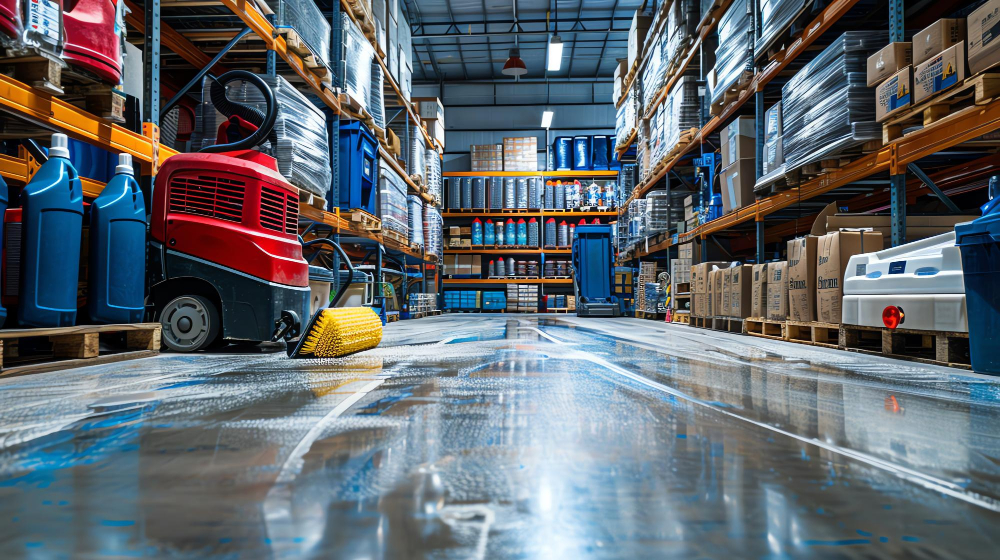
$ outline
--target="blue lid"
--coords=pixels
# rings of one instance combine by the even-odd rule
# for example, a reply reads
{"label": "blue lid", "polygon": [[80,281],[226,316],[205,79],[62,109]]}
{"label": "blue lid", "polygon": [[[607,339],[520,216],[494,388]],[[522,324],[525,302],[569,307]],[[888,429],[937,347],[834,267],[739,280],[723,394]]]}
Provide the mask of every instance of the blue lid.
{"label": "blue lid", "polygon": [[990,236],[993,242],[1000,242],[1000,193],[998,193],[998,178],[995,176],[990,178],[990,201],[981,208],[985,215],[969,223],[956,225],[955,229],[956,235],[956,245],[974,245],[986,243],[991,241],[983,236]]}

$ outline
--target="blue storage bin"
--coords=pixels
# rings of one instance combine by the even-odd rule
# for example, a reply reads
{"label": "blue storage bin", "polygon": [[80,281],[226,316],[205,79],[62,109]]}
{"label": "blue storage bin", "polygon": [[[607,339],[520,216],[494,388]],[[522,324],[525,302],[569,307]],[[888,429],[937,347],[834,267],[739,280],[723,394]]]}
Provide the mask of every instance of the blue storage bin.
{"label": "blue storage bin", "polygon": [[557,137],[553,144],[553,149],[555,166],[555,170],[560,171],[573,169],[573,137]]}
{"label": "blue storage bin", "polygon": [[341,210],[363,210],[373,215],[378,215],[377,194],[377,145],[376,140],[368,128],[358,121],[341,121],[340,132],[340,185],[339,202]]}
{"label": "blue storage bin", "polygon": [[592,170],[591,155],[591,136],[576,136],[573,141],[573,170]]}
{"label": "blue storage bin", "polygon": [[997,340],[996,333],[1000,331],[1000,274],[1000,195],[995,176],[991,181],[990,188],[992,199],[984,208],[984,216],[969,223],[955,225],[956,243],[961,252],[967,305],[968,315],[969,345],[972,369],[979,373],[1000,375],[1000,353],[995,345]]}
{"label": "blue storage bin", "polygon": [[591,166],[593,170],[609,170],[610,166],[610,152],[611,154],[610,140],[608,136],[593,136],[591,152]]}

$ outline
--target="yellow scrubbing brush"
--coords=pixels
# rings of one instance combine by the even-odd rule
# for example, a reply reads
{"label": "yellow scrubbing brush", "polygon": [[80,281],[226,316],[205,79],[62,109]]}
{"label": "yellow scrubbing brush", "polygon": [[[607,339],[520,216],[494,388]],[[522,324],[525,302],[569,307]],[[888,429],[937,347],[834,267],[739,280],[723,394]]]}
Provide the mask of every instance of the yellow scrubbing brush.
{"label": "yellow scrubbing brush", "polygon": [[325,308],[316,313],[308,325],[295,348],[289,356],[293,358],[335,358],[376,347],[382,339],[382,327],[381,318],[369,307],[348,307],[346,308]]}

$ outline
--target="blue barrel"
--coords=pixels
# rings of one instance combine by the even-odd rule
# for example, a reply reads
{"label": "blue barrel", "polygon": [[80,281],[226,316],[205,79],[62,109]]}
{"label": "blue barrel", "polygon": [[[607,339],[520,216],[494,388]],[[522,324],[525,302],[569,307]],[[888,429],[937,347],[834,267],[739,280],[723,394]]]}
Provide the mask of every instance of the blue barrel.
{"label": "blue barrel", "polygon": [[461,209],[461,178],[453,177],[448,178],[447,187],[447,205],[448,209]]}
{"label": "blue barrel", "polygon": [[539,228],[537,220],[535,218],[531,218],[527,225],[527,245],[535,248],[540,247],[539,242]]}
{"label": "blue barrel", "polygon": [[592,170],[591,155],[591,136],[576,136],[573,142],[573,170]]}
{"label": "blue barrel", "polygon": [[505,178],[503,182],[504,184],[504,209],[516,209],[516,196],[514,179],[510,178]]}
{"label": "blue barrel", "polygon": [[610,152],[611,154],[610,140],[608,136],[592,136],[592,143],[591,162],[593,170],[608,170],[610,167]]}
{"label": "blue barrel", "polygon": [[483,245],[483,225],[479,218],[476,218],[473,222],[471,228],[471,245]]}
{"label": "blue barrel", "polygon": [[138,323],[143,320],[146,244],[146,232],[147,226],[143,193],[134,177],[131,155],[120,153],[115,175],[90,206],[88,312],[91,322],[98,324]]}
{"label": "blue barrel", "polygon": [[483,244],[489,246],[495,245],[496,243],[495,239],[496,239],[494,224],[491,219],[487,219],[483,229]]}
{"label": "blue barrel", "polygon": [[557,181],[554,186],[554,209],[566,209],[566,191],[565,186],[559,181]]}
{"label": "blue barrel", "polygon": [[553,147],[555,167],[556,171],[573,170],[573,137],[557,137],[554,142]]}
{"label": "blue barrel", "polygon": [[505,239],[507,245],[516,245],[517,241],[517,237],[516,224],[512,219],[508,219],[506,223],[505,230]]}
{"label": "blue barrel", "polygon": [[461,205],[462,209],[469,209],[473,208],[472,203],[472,180],[468,178],[461,178]]}
{"label": "blue barrel", "polygon": [[984,215],[976,220],[955,226],[956,244],[961,250],[964,283],[967,301],[969,338],[971,365],[975,372],[1000,375],[1000,354],[996,346],[996,334],[1000,329],[1000,282],[996,281],[1000,273],[1000,194],[995,176],[990,181],[990,202],[983,206]]}
{"label": "blue barrel", "polygon": [[[8,186],[1,176],[0,178],[0,251],[3,247],[3,239],[4,225],[3,220],[9,204],[9,193]],[[2,327],[7,317],[7,310],[0,304],[0,327]],[[3,270],[0,270],[0,275],[2,275]]]}
{"label": "blue barrel", "polygon": [[502,209],[504,200],[503,191],[502,180],[495,178],[491,179],[487,179],[489,183],[488,187],[490,204],[489,205],[489,209],[493,210]]}
{"label": "blue barrel", "polygon": [[486,209],[485,186],[486,178],[478,177],[472,179],[472,200],[471,207],[475,209]]}
{"label": "blue barrel", "polygon": [[20,197],[22,209],[21,258],[18,309],[18,320],[23,325],[41,327],[61,327],[74,325],[76,320],[83,213],[82,186],[77,172],[68,159],[67,136],[54,133],[48,159],[22,191]]}
{"label": "blue barrel", "polygon": [[518,178],[515,180],[516,188],[516,203],[518,209],[528,209],[528,193],[527,178]]}
{"label": "blue barrel", "polygon": [[557,247],[557,228],[555,218],[550,218],[545,222],[544,239],[544,247]]}
{"label": "blue barrel", "polygon": [[517,225],[517,245],[522,246],[527,245],[527,225],[523,218],[518,220]]}
{"label": "blue barrel", "polygon": [[504,241],[504,234],[505,232],[503,220],[502,219],[495,222],[495,242],[497,246],[501,246],[505,244]]}

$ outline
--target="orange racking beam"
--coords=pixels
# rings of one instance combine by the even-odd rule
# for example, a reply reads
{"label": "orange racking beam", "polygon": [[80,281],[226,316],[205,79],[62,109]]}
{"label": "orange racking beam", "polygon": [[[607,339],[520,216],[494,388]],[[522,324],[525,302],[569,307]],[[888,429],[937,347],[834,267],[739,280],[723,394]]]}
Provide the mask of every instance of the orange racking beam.
{"label": "orange racking beam", "polygon": [[[176,54],[196,68],[201,69],[211,62],[212,58],[167,24],[161,22],[160,26],[161,32],[161,44]],[[124,0],[130,12],[126,17],[126,22],[140,33],[145,33],[144,9],[131,0]],[[229,70],[221,63],[214,67],[215,71],[221,73]]]}

